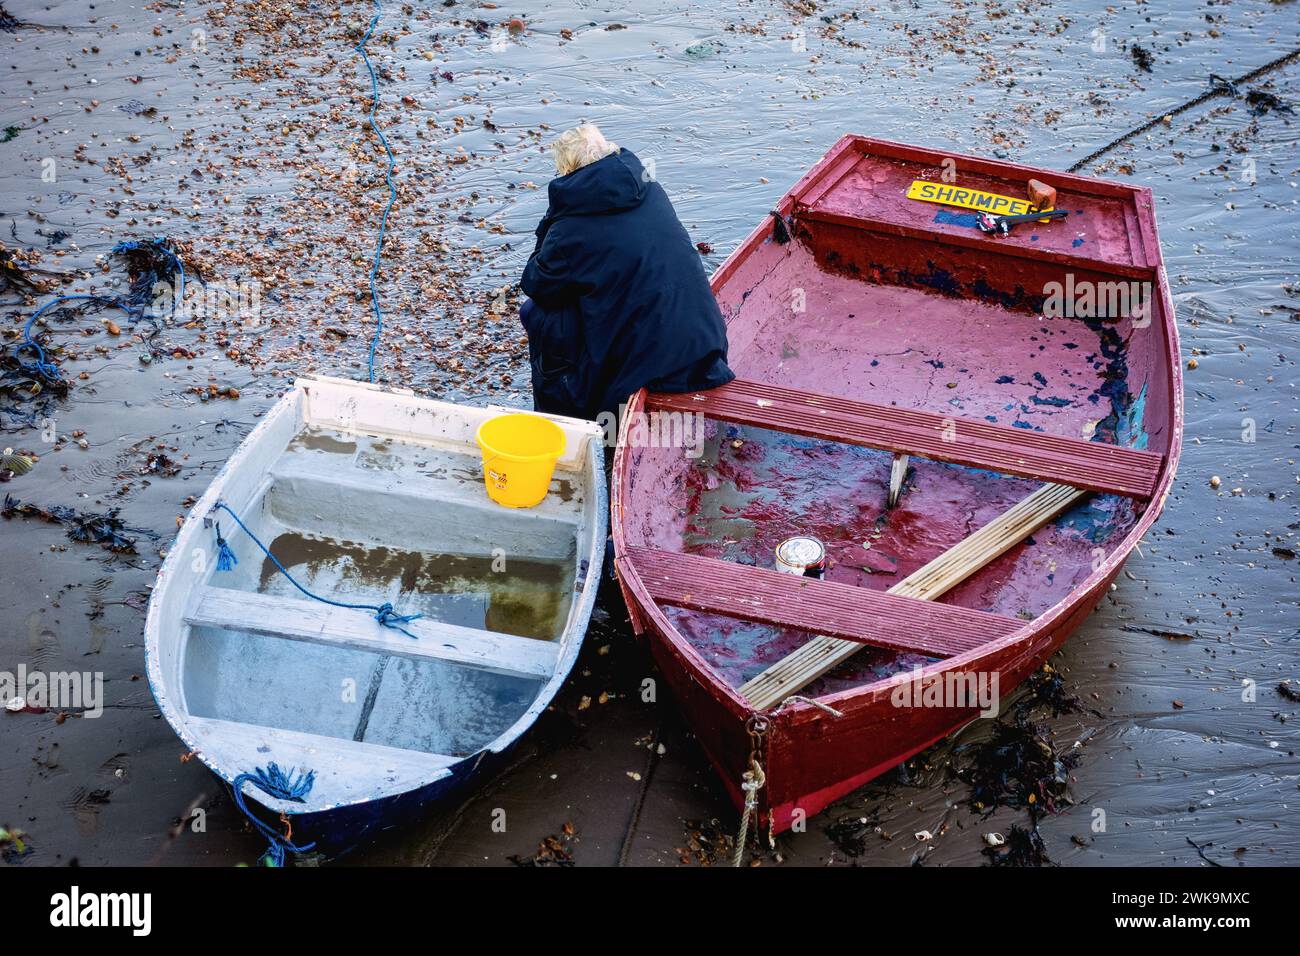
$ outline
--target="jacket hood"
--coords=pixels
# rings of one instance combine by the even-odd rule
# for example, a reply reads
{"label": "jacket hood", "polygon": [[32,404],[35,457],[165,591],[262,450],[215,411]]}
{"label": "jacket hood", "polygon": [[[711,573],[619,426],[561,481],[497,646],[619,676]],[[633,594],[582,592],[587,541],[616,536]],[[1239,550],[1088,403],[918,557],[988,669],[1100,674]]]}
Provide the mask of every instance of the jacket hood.
{"label": "jacket hood", "polygon": [[547,219],[567,215],[589,215],[623,211],[640,205],[646,195],[649,185],[643,166],[637,157],[627,149],[616,152],[567,175],[553,179],[548,186],[549,209]]}

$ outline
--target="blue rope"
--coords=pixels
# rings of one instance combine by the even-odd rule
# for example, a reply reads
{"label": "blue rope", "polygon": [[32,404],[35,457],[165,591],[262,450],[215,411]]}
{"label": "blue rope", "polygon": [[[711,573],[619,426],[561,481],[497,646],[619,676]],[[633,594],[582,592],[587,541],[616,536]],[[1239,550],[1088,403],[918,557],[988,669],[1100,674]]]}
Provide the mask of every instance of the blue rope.
{"label": "blue rope", "polygon": [[[228,513],[245,533],[262,551],[297,590],[310,598],[332,606],[349,609],[367,610],[375,612],[375,620],[383,626],[397,630],[416,640],[416,636],[400,626],[420,618],[422,614],[398,615],[390,602],[379,605],[343,602],[317,595],[300,584],[261,541],[242,521],[237,514],[224,503],[220,501],[215,507]],[[229,570],[229,567],[222,567],[222,549],[229,553],[231,558],[235,560],[233,552],[221,537],[218,528],[218,570]]]}
{"label": "blue rope", "polygon": [[238,559],[226,540],[221,534],[219,521],[216,525],[216,541],[218,548],[218,555],[216,567],[217,571],[231,571],[238,563]]}
{"label": "blue rope", "polygon": [[243,773],[235,777],[232,783],[236,804],[250,822],[268,841],[268,849],[259,860],[269,866],[283,867],[286,851],[298,854],[311,850],[316,844],[297,845],[254,815],[247,807],[243,793],[243,783],[251,782],[274,799],[301,803],[313,787],[315,772],[310,770],[294,779],[292,768],[287,774],[275,763],[271,761],[265,770],[259,767],[252,773]]}
{"label": "blue rope", "polygon": [[372,85],[372,103],[368,118],[370,124],[383,146],[387,155],[387,166],[385,179],[389,192],[389,199],[382,216],[372,265],[369,275],[369,286],[376,323],[375,333],[370,345],[368,359],[368,379],[372,384],[375,379],[375,355],[383,328],[383,316],[376,288],[376,278],[380,265],[383,244],[390,212],[398,198],[392,176],[395,166],[395,156],[384,133],[377,124],[376,117],[379,100],[379,92],[377,74],[367,54],[366,45],[382,15],[382,5],[380,0],[375,0],[376,12],[360,42],[354,49],[361,54]]}
{"label": "blue rope", "polygon": [[[121,309],[129,314],[130,310],[116,300],[90,294],[60,295],[40,308],[28,319],[23,331],[23,341],[14,347],[13,356],[19,367],[29,374],[39,377],[48,384],[56,384],[62,381],[60,370],[48,357],[46,351],[32,335],[32,329],[39,318],[47,311],[62,302],[82,300],[92,301],[102,305]],[[36,358],[32,361],[25,361],[22,356],[25,350],[32,352]]]}
{"label": "blue rope", "polygon": [[[118,309],[131,317],[133,321],[143,318],[143,292],[152,290],[152,281],[146,276],[141,279],[150,290],[138,290],[140,295],[133,294],[128,298],[115,298],[91,294],[60,295],[37,310],[25,324],[21,342],[14,346],[13,357],[20,369],[50,385],[60,384],[63,380],[59,367],[50,359],[45,349],[31,334],[35,324],[44,313],[60,303],[71,301],[89,301],[105,307]],[[164,237],[144,240],[126,240],[118,243],[111,249],[111,254],[121,254],[151,248],[168,256],[177,268],[180,280],[179,297],[173,301],[169,317],[174,316],[179,302],[183,302],[186,278],[183,262],[166,244],[168,240]],[[30,352],[35,358],[29,362],[22,357],[25,352]]]}

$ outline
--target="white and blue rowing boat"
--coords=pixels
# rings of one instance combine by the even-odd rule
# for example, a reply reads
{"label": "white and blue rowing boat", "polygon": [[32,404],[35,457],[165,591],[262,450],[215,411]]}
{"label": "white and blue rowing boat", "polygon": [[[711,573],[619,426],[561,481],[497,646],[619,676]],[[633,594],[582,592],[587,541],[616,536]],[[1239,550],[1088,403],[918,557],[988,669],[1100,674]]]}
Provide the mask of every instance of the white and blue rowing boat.
{"label": "white and blue rowing boat", "polygon": [[464,407],[342,379],[303,378],[278,402],[238,449],[188,515],[159,573],[145,624],[148,676],[160,710],[193,753],[233,787],[237,800],[272,844],[272,861],[295,849],[337,855],[481,779],[548,705],[573,667],[595,602],[606,540],[607,506],[601,430],[593,423],[550,416],[565,432],[566,445],[545,500],[533,509],[504,509],[487,497],[475,435],[480,424],[501,410]]}

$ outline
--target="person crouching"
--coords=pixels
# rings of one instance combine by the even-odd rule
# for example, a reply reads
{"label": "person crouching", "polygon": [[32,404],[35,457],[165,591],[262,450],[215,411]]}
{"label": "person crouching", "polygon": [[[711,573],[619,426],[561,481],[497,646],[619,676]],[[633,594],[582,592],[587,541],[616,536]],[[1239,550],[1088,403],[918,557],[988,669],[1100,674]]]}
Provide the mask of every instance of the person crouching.
{"label": "person crouching", "polygon": [[683,392],[719,386],[735,378],[727,363],[727,344],[724,321],[697,252],[665,192],[633,153],[606,140],[594,124],[584,124],[562,134],[552,147],[558,175],[548,186],[549,208],[536,230],[536,245],[520,280],[526,299],[520,316],[528,335],[535,410],[595,420],[603,411],[616,415],[627,398],[642,387],[665,392]]}

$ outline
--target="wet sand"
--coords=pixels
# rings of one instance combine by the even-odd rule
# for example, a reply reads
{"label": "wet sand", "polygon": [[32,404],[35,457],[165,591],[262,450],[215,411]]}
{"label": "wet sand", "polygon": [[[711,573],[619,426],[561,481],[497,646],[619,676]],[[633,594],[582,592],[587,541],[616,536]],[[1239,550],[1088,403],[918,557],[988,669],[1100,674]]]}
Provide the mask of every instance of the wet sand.
{"label": "wet sand", "polygon": [[[104,257],[118,239],[165,234],[188,243],[207,280],[260,283],[261,320],[223,314],[112,333],[95,313],[50,322],[74,388],[66,401],[0,402],[3,443],[40,457],[33,471],[0,487],[23,502],[122,512],[139,553],[116,555],[35,520],[0,521],[0,668],[103,671],[108,705],[97,720],[34,713],[0,714],[0,822],[26,831],[32,850],[19,865],[251,863],[263,849],[214,777],[191,758],[158,713],[143,675],[143,612],[152,578],[178,518],[296,373],[362,375],[372,327],[365,277],[384,200],[381,153],[363,124],[370,90],[354,46],[369,16],[369,4],[234,2],[45,5],[9,0],[5,9],[24,25],[0,34],[4,49],[0,200],[7,248],[39,250],[41,267],[80,273],[67,291],[109,290],[124,272]],[[875,9],[765,1],[704,6],[661,0],[618,14],[579,5],[389,5],[370,50],[381,76],[381,121],[398,156],[398,191],[379,285],[389,324],[379,350],[380,380],[452,400],[528,404],[526,350],[512,307],[551,169],[543,143],[585,118],[653,164],[694,240],[711,244],[714,268],[833,140],[850,131],[1062,169],[1131,127],[1204,91],[1209,72],[1236,77],[1298,45],[1293,7],[1273,3],[1013,4],[877,3]],[[1152,187],[1180,326],[1186,371],[1186,441],[1174,495],[1112,594],[1052,662],[1087,709],[1043,720],[1059,749],[1079,754],[1068,784],[1074,804],[1039,824],[1050,860],[1065,865],[1292,865],[1300,861],[1298,705],[1277,692],[1278,681],[1298,675],[1295,354],[1298,312],[1296,115],[1272,110],[1256,115],[1245,98],[1218,98],[1121,147],[1085,171]],[[461,807],[389,836],[349,860],[356,864],[511,865],[519,861],[689,866],[724,860],[737,818],[669,700],[643,705],[637,689],[652,669],[616,595],[607,592],[571,683],[516,750],[514,766]],[[781,838],[763,864],[979,865],[984,834],[1028,822],[1022,811],[972,812],[965,772],[993,728],[980,721]],[[1293,64],[1250,85],[1300,105],[1300,66]],[[2,297],[3,329],[18,329],[33,309],[11,290]],[[182,466],[171,478],[147,469],[159,450]],[[527,22],[519,37],[499,29],[513,15]],[[496,808],[507,812],[504,834],[490,826]]]}

